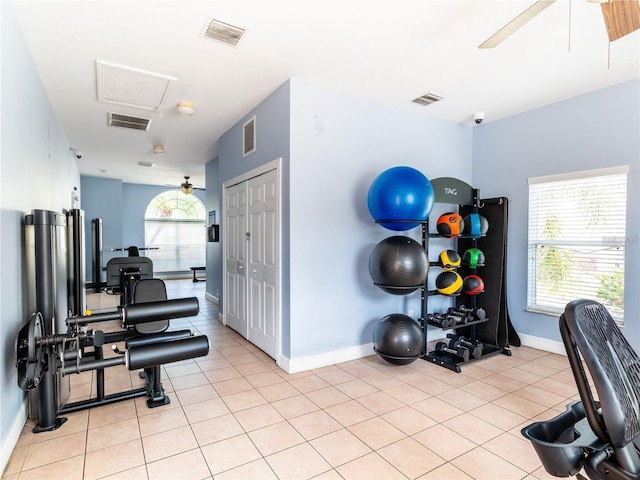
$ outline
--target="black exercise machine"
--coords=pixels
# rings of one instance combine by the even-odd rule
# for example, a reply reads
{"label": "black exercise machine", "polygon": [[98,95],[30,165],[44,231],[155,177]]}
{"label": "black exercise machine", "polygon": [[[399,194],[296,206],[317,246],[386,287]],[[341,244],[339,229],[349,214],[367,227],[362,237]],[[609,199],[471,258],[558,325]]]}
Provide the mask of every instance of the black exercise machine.
{"label": "black exercise machine", "polygon": [[[78,263],[83,257],[82,243],[83,233],[67,235],[67,228],[81,227],[83,222],[64,214],[43,210],[34,210],[24,218],[25,234],[25,275],[27,287],[27,312],[33,312],[27,321],[18,328],[16,346],[17,383],[21,389],[29,391],[29,417],[38,419],[34,432],[50,431],[59,428],[66,420],[61,414],[141,396],[148,396],[147,403],[150,408],[170,403],[162,387],[160,375],[162,365],[207,355],[210,349],[208,338],[203,335],[196,336],[189,330],[169,331],[169,319],[198,315],[199,310],[198,298],[188,298],[167,300],[164,282],[158,279],[139,278],[127,285],[131,302],[125,302],[114,311],[90,315],[85,312],[84,297],[79,295],[68,295],[68,290],[84,292],[84,268],[74,269],[73,275],[68,275],[69,253]],[[104,391],[104,369],[123,364],[130,370],[144,369],[145,387],[108,395]],[[69,375],[96,370],[96,397],[70,404],[70,386]],[[97,322],[119,321],[122,330],[106,332],[92,328]],[[138,256],[124,259],[139,262],[140,277],[144,277],[145,269],[152,275],[151,265]],[[104,346],[124,342],[124,351],[114,348],[109,356],[104,355]],[[121,283],[121,269],[117,268],[117,284]]]}
{"label": "black exercise machine", "polygon": [[605,307],[597,302],[589,300],[577,300],[568,304],[560,318],[560,331],[581,400],[569,404],[565,412],[548,421],[536,422],[522,429],[522,434],[531,441],[546,471],[553,476],[586,478],[579,473],[583,469],[589,479],[596,480],[640,479],[640,453],[636,443],[640,443],[640,358],[629,344]]}
{"label": "black exercise machine", "polygon": [[[197,315],[199,311],[198,299],[194,297],[168,300],[148,301],[120,306],[116,311],[66,318],[67,332],[63,334],[46,334],[41,313],[34,313],[18,334],[17,349],[18,384],[24,391],[38,388],[46,372],[52,370],[64,376],[97,369],[96,397],[57,407],[51,398],[40,396],[40,412],[56,410],[45,417],[56,419],[50,424],[42,424],[41,420],[34,431],[46,431],[58,428],[66,420],[57,415],[147,395],[148,408],[169,404],[169,399],[164,393],[160,379],[161,365],[207,355],[209,351],[208,337],[202,335],[194,336],[190,330],[167,331],[170,319]],[[145,387],[108,395],[104,394],[104,369],[123,364],[130,370],[144,369],[146,382]],[[89,325],[112,320],[120,321],[123,330],[113,332],[93,331]],[[125,341],[125,351],[111,347],[116,355],[105,359],[103,346]],[[146,281],[142,280],[135,287],[144,287]],[[152,278],[151,282],[160,282],[165,287],[161,280]]]}
{"label": "black exercise machine", "polygon": [[120,305],[124,305],[132,302],[133,289],[136,282],[141,279],[148,279],[153,278],[153,263],[151,259],[140,255],[140,250],[157,250],[159,247],[146,247],[128,246],[130,247],[112,248],[111,251],[127,251],[128,257],[115,257],[110,259],[107,263],[106,270],[107,274],[106,285],[107,294],[120,294]]}

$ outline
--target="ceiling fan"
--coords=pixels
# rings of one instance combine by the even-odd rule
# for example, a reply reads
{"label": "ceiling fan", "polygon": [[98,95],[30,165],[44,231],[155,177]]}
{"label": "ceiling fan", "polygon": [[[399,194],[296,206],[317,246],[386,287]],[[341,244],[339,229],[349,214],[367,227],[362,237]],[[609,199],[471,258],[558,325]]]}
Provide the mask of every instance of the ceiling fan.
{"label": "ceiling fan", "polygon": [[[640,0],[585,0],[594,3],[600,3],[610,43],[636,30],[640,29]],[[483,49],[490,48],[494,48],[500,43],[556,1],[557,0],[538,0],[477,47]]]}
{"label": "ceiling fan", "polygon": [[[187,195],[192,193],[195,190],[200,190],[204,191],[206,189],[205,188],[197,186],[195,186],[191,183],[189,181],[190,176],[184,176],[185,181],[179,185],[180,188],[182,192],[183,193]],[[176,185],[172,185],[170,186],[174,186]]]}

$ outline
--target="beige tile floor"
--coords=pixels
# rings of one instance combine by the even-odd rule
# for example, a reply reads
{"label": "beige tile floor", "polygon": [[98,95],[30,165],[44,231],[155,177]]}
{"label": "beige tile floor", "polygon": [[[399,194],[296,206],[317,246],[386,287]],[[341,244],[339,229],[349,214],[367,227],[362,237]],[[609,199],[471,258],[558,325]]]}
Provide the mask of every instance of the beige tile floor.
{"label": "beige tile floor", "polygon": [[[531,422],[556,416],[577,394],[565,357],[525,347],[514,348],[512,357],[498,354],[464,366],[459,374],[420,360],[406,366],[393,366],[374,356],[291,375],[278,368],[272,359],[217,321],[218,308],[204,299],[205,284],[182,280],[166,282],[170,298],[199,296],[202,310],[198,316],[172,322],[172,328],[191,328],[209,336],[212,348],[208,356],[164,366],[163,385],[172,403],[155,409],[147,408],[144,397],[66,415],[69,421],[55,431],[37,434],[31,433],[36,421],[29,419],[1,479],[5,480],[46,479],[385,479],[470,479],[481,480],[550,479],[530,445],[520,434],[520,429]],[[121,366],[106,369],[107,394],[139,386],[141,379]],[[93,371],[72,376],[72,401],[92,397]],[[90,294],[87,304],[96,310],[113,308],[115,297]]]}

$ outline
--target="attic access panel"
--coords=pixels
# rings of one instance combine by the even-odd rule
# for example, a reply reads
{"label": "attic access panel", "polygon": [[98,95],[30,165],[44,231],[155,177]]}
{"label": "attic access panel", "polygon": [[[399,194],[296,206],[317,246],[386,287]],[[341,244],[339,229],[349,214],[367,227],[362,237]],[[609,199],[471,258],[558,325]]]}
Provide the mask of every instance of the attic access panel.
{"label": "attic access panel", "polygon": [[149,110],[161,111],[171,86],[178,79],[170,76],[146,71],[139,69],[96,60],[97,93],[98,101]]}

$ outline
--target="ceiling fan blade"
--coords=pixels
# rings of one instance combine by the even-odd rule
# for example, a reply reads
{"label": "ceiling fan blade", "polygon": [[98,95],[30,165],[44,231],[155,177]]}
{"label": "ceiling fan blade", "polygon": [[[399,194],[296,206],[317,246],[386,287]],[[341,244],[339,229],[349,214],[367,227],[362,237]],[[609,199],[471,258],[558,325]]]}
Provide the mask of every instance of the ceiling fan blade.
{"label": "ceiling fan blade", "polygon": [[486,40],[477,47],[482,49],[489,48],[493,48],[531,20],[533,18],[545,9],[555,2],[555,0],[539,0],[532,5]]}
{"label": "ceiling fan blade", "polygon": [[601,4],[601,7],[610,43],[636,30],[640,29],[640,2],[637,0],[611,0]]}

